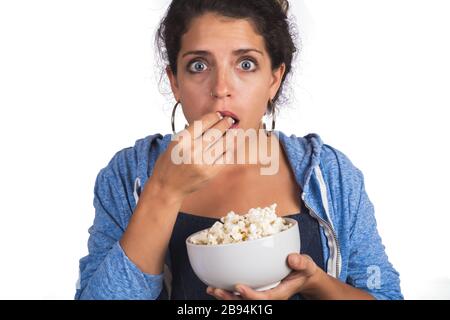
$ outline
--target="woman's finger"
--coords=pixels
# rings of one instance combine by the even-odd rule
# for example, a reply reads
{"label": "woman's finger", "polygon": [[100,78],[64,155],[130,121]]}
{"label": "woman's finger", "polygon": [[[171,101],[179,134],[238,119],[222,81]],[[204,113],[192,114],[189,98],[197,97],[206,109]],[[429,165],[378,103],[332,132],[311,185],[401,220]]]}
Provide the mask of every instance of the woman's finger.
{"label": "woman's finger", "polygon": [[215,297],[220,300],[242,300],[241,297],[238,296],[232,293],[225,290],[208,287],[207,289],[207,293]]}
{"label": "woman's finger", "polygon": [[243,285],[237,285],[236,287],[236,291],[240,293],[240,294],[243,299],[252,300],[272,300],[273,298],[271,294],[271,290],[261,291],[257,291],[247,286]]}
{"label": "woman's finger", "polygon": [[236,164],[237,159],[233,159],[233,155],[234,151],[235,150],[240,148],[241,144],[239,144],[239,139],[236,139],[238,132],[235,130],[230,130],[226,132],[226,133],[223,137],[221,142],[223,146],[222,153],[217,155],[214,161],[215,166],[216,165],[232,163],[230,164],[234,164],[233,163],[232,159]]}
{"label": "woman's finger", "polygon": [[210,112],[202,117],[200,120],[195,120],[197,121],[201,121],[201,132],[195,132],[194,127],[195,129],[195,125],[190,125],[187,129],[183,129],[189,132],[193,140],[202,137],[203,133],[209,129],[214,126],[223,119],[223,116],[219,114],[221,113],[215,112]]}
{"label": "woman's finger", "polygon": [[292,269],[296,271],[303,272],[306,276],[311,275],[316,271],[317,266],[309,255],[302,255],[297,253],[293,253],[288,256],[288,261],[289,265]]}
{"label": "woman's finger", "polygon": [[221,120],[215,125],[204,132],[203,136],[198,138],[202,140],[201,143],[202,143],[203,151],[206,152],[211,148],[216,147],[218,143],[222,143],[222,147],[224,145],[221,138],[225,137],[225,135],[229,129],[233,125],[233,121],[231,117],[226,117]]}

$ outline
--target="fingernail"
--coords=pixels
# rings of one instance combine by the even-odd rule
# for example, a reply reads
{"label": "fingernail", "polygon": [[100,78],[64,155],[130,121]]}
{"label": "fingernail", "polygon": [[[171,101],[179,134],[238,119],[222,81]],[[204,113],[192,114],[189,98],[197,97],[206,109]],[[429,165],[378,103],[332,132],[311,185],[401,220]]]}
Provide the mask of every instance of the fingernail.
{"label": "fingernail", "polygon": [[230,117],[229,116],[227,120],[230,125],[234,124],[234,119]]}
{"label": "fingernail", "polygon": [[236,289],[236,291],[240,293],[241,294],[245,293],[244,292],[244,290],[241,286],[237,286]]}
{"label": "fingernail", "polygon": [[216,112],[216,113],[218,116],[221,121],[223,118],[223,117],[220,112]]}

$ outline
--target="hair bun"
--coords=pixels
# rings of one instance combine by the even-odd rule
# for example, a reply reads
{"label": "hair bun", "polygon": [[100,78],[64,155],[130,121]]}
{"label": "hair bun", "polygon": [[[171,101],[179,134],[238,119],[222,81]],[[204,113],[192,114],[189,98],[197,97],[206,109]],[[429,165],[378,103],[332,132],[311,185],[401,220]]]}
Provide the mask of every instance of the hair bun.
{"label": "hair bun", "polygon": [[274,0],[280,5],[282,12],[286,15],[287,15],[289,8],[289,4],[288,0]]}

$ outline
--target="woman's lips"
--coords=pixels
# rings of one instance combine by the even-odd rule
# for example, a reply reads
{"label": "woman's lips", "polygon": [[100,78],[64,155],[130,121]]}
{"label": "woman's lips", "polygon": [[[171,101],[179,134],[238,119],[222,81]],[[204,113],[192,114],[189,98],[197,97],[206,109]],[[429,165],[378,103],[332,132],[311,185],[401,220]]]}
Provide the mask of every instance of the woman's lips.
{"label": "woman's lips", "polygon": [[239,119],[235,114],[230,111],[224,110],[226,111],[219,111],[220,114],[224,117],[228,116],[232,118],[236,122],[229,128],[237,128],[240,120]]}

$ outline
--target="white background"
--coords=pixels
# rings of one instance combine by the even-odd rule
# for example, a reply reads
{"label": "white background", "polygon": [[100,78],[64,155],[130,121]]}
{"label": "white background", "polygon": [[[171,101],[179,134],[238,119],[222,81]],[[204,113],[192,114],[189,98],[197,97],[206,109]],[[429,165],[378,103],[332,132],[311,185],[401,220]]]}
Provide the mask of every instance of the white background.
{"label": "white background", "polygon": [[[157,84],[153,40],[157,24],[168,4],[167,0],[117,1],[107,0],[49,1],[2,0],[0,4],[0,199],[1,228],[0,299],[73,299],[78,272],[78,260],[87,253],[87,230],[93,221],[92,191],[96,175],[117,151],[152,133],[169,133],[172,97],[161,93]],[[445,0],[377,0],[306,1],[291,0],[292,14],[296,17],[303,44],[292,86],[294,99],[277,123],[277,129],[302,136],[313,131],[320,134],[324,142],[344,152],[365,174],[367,192],[375,206],[379,228],[390,258],[401,274],[402,288],[406,298],[450,298],[449,213],[449,131],[450,37],[450,3]]]}

